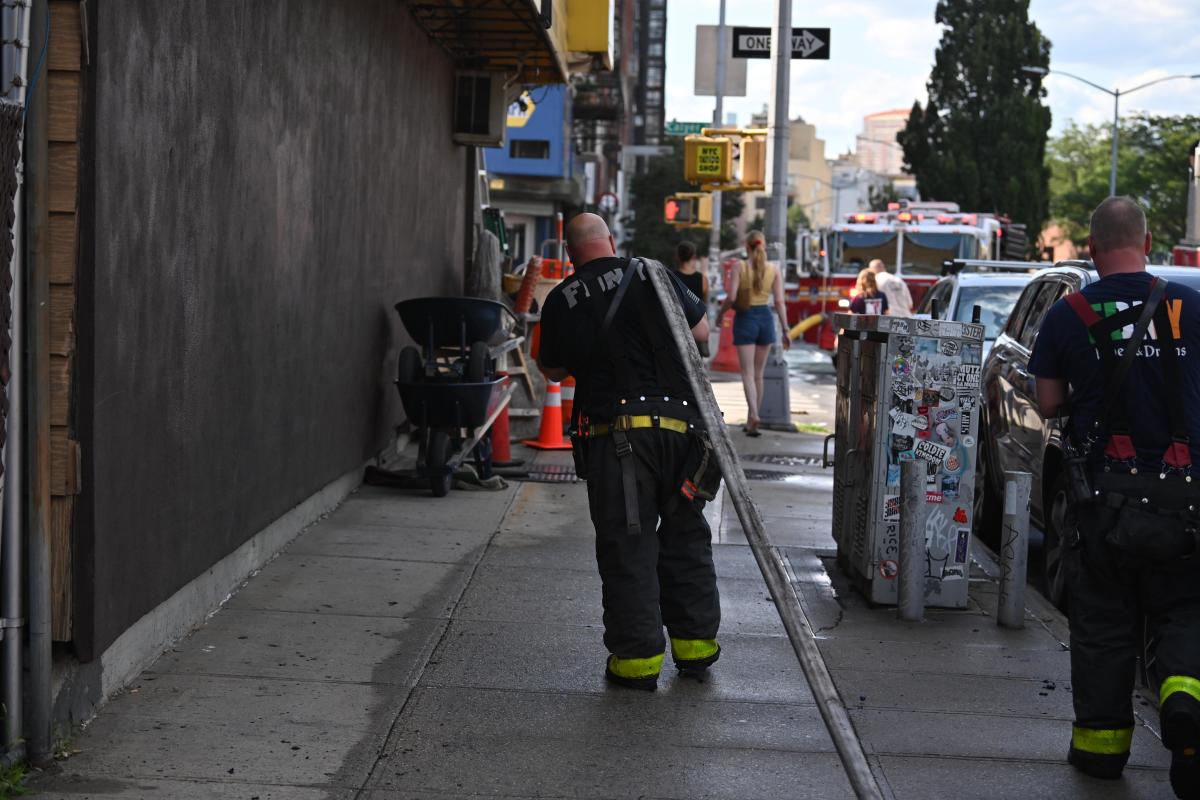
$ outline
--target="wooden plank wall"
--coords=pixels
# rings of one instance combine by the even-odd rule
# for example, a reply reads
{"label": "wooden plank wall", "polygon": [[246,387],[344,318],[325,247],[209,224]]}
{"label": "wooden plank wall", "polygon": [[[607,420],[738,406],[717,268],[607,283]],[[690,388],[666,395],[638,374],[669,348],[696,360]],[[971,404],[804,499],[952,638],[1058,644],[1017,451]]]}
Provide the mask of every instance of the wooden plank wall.
{"label": "wooden plank wall", "polygon": [[51,541],[53,606],[52,619],[54,640],[69,641],[72,635],[72,534],[75,499],[80,487],[78,478],[79,446],[73,435],[71,411],[75,345],[76,280],[78,247],[79,135],[82,117],[83,13],[79,0],[50,0],[50,41],[46,59],[49,117],[48,121],[49,191],[51,438]]}

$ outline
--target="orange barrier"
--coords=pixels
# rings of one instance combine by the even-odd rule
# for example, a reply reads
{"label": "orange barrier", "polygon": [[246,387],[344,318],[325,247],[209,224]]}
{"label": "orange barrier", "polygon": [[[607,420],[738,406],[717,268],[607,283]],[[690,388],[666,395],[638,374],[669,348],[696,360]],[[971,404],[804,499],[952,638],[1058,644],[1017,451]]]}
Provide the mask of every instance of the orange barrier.
{"label": "orange barrier", "polygon": [[[507,403],[494,422],[490,431],[492,446],[492,460],[494,465],[499,466],[510,464],[512,460],[508,404]],[[497,377],[507,377],[507,373],[497,371]]]}
{"label": "orange barrier", "polygon": [[714,371],[740,373],[740,366],[736,350],[733,341],[733,334],[732,330],[735,313],[731,310],[724,315],[720,322],[720,336],[718,350],[710,365],[710,369]]}
{"label": "orange barrier", "polygon": [[557,382],[547,381],[538,440],[524,440],[523,444],[537,449],[552,450],[564,450],[571,449],[571,444],[563,438],[563,415],[561,387]]}

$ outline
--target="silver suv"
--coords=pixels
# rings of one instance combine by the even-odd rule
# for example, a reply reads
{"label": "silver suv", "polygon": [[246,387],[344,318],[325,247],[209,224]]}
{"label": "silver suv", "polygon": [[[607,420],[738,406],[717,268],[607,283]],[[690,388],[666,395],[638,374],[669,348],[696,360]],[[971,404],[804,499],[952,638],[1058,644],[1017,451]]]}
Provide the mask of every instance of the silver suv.
{"label": "silver suv", "polygon": [[[1041,563],[1041,576],[1047,596],[1062,608],[1065,592],[1061,572],[1061,545],[1066,506],[1066,484],[1062,466],[1062,441],[1063,419],[1044,419],[1038,409],[1035,378],[1027,369],[1032,347],[1047,312],[1058,299],[1100,279],[1089,261],[1065,261],[1037,273],[1024,289],[984,364],[981,379],[982,406],[976,481],[975,514],[981,536],[992,545],[997,544],[1004,471],[1018,470],[1032,473],[1031,521],[1044,535]],[[1200,268],[1149,266],[1149,272],[1200,291]]]}

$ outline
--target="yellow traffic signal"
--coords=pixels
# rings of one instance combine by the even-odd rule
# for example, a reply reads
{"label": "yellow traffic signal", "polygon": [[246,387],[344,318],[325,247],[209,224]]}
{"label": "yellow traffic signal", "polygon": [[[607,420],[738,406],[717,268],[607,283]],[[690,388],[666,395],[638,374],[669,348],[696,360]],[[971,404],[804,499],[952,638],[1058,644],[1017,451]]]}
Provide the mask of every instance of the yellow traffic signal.
{"label": "yellow traffic signal", "polygon": [[759,136],[742,138],[740,150],[740,182],[745,189],[765,189],[767,144],[766,138]]}
{"label": "yellow traffic signal", "polygon": [[710,228],[712,224],[712,195],[708,193],[681,193],[667,197],[664,203],[664,222],[679,228]]}
{"label": "yellow traffic signal", "polygon": [[733,176],[732,141],[728,138],[690,135],[685,138],[685,179],[692,183],[705,184],[722,184],[730,182]]}

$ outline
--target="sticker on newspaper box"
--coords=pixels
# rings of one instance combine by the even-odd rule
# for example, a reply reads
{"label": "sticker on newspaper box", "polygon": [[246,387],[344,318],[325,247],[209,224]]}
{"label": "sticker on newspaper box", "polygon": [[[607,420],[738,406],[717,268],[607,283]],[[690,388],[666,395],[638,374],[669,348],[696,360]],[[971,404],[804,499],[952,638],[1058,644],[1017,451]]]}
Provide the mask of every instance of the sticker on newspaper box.
{"label": "sticker on newspaper box", "polygon": [[955,557],[955,561],[961,564],[965,564],[968,559],[968,552],[970,533],[969,529],[962,528],[957,530],[957,539]]}
{"label": "sticker on newspaper box", "polygon": [[936,443],[930,440],[919,440],[915,446],[915,453],[917,457],[933,464],[942,464],[951,450],[951,448],[941,444]]}
{"label": "sticker on newspaper box", "polygon": [[961,580],[965,579],[964,568],[961,566],[946,566],[942,568],[941,580],[945,582]]}
{"label": "sticker on newspaper box", "polygon": [[946,356],[956,356],[960,351],[960,342],[954,339],[945,339],[940,342],[940,352]]}
{"label": "sticker on newspaper box", "polygon": [[884,521],[898,521],[900,517],[900,495],[885,495],[884,500]]}
{"label": "sticker on newspaper box", "polygon": [[966,389],[978,389],[980,382],[980,377],[981,367],[978,365],[972,365],[964,364],[959,368],[958,373],[955,378],[955,384],[957,388]]}

